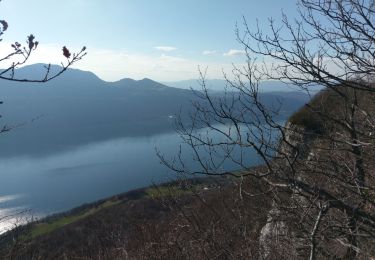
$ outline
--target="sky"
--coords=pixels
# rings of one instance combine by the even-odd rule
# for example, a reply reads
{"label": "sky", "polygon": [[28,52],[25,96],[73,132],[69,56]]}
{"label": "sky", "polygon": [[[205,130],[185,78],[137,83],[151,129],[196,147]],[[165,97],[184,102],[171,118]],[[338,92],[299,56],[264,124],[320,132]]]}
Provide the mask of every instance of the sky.
{"label": "sky", "polygon": [[50,63],[59,64],[64,61],[61,49],[65,44],[72,52],[80,50],[83,46],[87,47],[88,53],[86,57],[74,65],[75,68],[92,71],[105,81],[114,81],[124,78],[142,79],[147,77],[159,81],[174,81],[198,78],[198,66],[207,70],[207,78],[222,78],[223,72],[230,73],[233,64],[243,64],[246,60],[243,47],[236,40],[235,29],[237,23],[241,31],[244,16],[251,29],[255,28],[257,19],[260,25],[267,30],[267,19],[271,17],[280,21],[282,11],[290,17],[296,16],[297,12],[296,0],[151,0],[3,0],[0,3],[0,19],[8,21],[9,26],[0,43],[0,55],[10,51],[10,44],[16,41],[24,43],[28,34],[34,34],[40,45],[28,63]]}

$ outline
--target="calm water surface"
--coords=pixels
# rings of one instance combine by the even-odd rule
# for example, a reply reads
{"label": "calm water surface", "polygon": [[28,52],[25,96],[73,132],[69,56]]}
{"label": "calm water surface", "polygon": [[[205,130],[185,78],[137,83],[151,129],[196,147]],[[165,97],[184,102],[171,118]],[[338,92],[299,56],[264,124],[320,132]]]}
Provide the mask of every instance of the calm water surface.
{"label": "calm water surface", "polygon": [[[155,150],[156,147],[168,156],[175,155],[182,140],[175,132],[162,134],[144,137],[134,137],[115,139],[82,146],[63,152],[40,156],[27,156],[7,158],[0,158],[0,217],[8,216],[23,210],[29,210],[28,216],[40,217],[65,210],[122,192],[156,183],[169,181],[177,176],[161,164]],[[15,221],[25,221],[19,219],[20,215],[8,217],[0,223],[0,228],[7,228]],[[254,154],[252,163],[256,163],[257,159]]]}

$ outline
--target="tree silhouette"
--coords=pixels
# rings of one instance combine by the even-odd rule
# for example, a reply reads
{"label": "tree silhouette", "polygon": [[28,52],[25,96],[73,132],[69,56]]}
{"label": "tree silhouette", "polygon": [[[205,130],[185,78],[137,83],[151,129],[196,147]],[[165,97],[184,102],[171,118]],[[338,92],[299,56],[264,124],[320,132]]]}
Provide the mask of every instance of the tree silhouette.
{"label": "tree silhouette", "polygon": [[[51,80],[59,76],[68,69],[71,65],[80,60],[86,55],[86,47],[83,47],[79,52],[71,54],[67,47],[65,45],[62,49],[65,60],[64,62],[61,62],[61,66],[59,70],[51,72],[51,63],[44,66],[44,71],[39,77],[39,79],[34,79],[17,77],[16,69],[21,66],[26,64],[30,57],[32,55],[39,45],[39,43],[35,38],[33,34],[27,36],[26,44],[22,44],[16,40],[12,45],[11,43],[12,50],[11,52],[0,58],[0,65],[3,65],[5,63],[10,64],[0,70],[0,79],[4,80],[20,82],[25,82],[43,83]],[[9,26],[6,20],[0,20],[0,43],[3,39],[1,38],[8,29]],[[6,132],[12,129],[10,128],[12,127],[4,126],[0,129],[0,133]],[[1,100],[0,104],[4,103]]]}
{"label": "tree silhouette", "polygon": [[[18,78],[16,74],[16,69],[20,66],[24,65],[29,59],[32,54],[37,48],[39,46],[39,42],[35,38],[33,34],[27,36],[26,44],[22,44],[17,41],[10,45],[14,51],[12,51],[3,57],[0,58],[0,64],[4,64],[5,61],[11,64],[0,71],[0,79],[13,81],[24,82],[39,82],[41,83],[49,81],[59,76],[65,71],[74,63],[82,59],[86,54],[86,47],[83,47],[79,52],[71,54],[65,45],[62,49],[63,55],[66,59],[65,62],[61,62],[61,69],[51,74],[51,64],[45,65],[45,71],[42,76],[41,74],[39,79],[32,79]],[[0,37],[2,37],[8,29],[8,23],[4,20],[0,20]],[[0,38],[0,42],[3,40]]]}

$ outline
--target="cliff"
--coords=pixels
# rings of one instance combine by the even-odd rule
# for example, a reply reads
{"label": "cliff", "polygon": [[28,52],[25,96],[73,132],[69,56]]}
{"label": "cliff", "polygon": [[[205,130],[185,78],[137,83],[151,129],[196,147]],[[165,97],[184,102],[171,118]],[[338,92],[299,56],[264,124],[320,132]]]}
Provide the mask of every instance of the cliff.
{"label": "cliff", "polygon": [[374,103],[374,93],[370,90],[359,90],[352,86],[342,86],[338,85],[316,95],[313,99],[290,118],[284,127],[284,131],[276,157],[274,170],[277,176],[273,179],[280,182],[279,195],[274,196],[272,206],[268,214],[268,222],[262,229],[260,239],[261,259],[267,259],[276,254],[283,258],[287,256],[291,259],[297,259],[307,257],[330,258],[350,258],[367,259],[375,254],[372,246],[375,240],[371,234],[363,235],[373,229],[375,221],[374,192],[374,141],[373,137],[375,108]]}

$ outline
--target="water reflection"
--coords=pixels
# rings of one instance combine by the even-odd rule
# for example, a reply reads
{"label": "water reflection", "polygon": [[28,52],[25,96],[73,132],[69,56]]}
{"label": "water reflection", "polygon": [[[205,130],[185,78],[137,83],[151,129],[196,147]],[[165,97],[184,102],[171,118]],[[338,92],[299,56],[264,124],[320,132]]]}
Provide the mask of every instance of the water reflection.
{"label": "water reflection", "polygon": [[0,217],[12,214],[17,210],[30,209],[37,215],[43,215],[64,210],[92,201],[131,189],[149,185],[153,182],[167,181],[175,176],[160,164],[155,152],[155,147],[159,147],[167,152],[173,152],[174,146],[180,142],[177,135],[173,133],[160,135],[148,137],[128,138],[115,139],[110,141],[96,143],[80,147],[68,152],[53,154],[42,157],[17,157],[0,159],[0,210]]}
{"label": "water reflection", "polygon": [[[40,216],[70,209],[74,207],[119,193],[156,183],[165,182],[175,178],[177,176],[160,163],[155,151],[156,147],[168,157],[175,155],[182,141],[176,133],[172,132],[163,134],[145,137],[130,137],[116,139],[84,145],[69,151],[54,153],[43,156],[25,156],[0,159],[0,217],[9,216],[18,211],[29,209],[33,216]],[[249,154],[249,164],[257,164],[257,158],[254,151]],[[0,224],[3,228],[11,225],[15,218],[8,218]],[[194,159],[189,157],[189,152],[185,154],[187,164],[194,167]]]}

